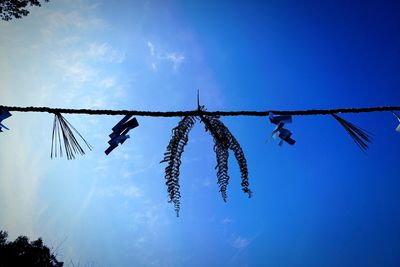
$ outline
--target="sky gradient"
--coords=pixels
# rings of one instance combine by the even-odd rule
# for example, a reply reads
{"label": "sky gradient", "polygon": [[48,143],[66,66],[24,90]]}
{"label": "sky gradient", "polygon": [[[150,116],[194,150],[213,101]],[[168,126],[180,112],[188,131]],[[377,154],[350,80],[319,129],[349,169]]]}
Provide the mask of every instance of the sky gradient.
{"label": "sky gradient", "polygon": [[[247,158],[253,197],[249,200],[241,190],[238,166],[231,155],[229,165],[230,180],[227,203],[223,203],[217,183],[212,137],[198,123],[190,134],[181,165],[181,217],[176,218],[173,206],[168,200],[164,176],[165,164],[160,164],[177,118],[137,118],[140,126],[130,132],[131,138],[108,156],[104,154],[111,129],[121,118],[109,116],[69,115],[65,116],[95,148],[76,160],[50,159],[52,115],[44,113],[15,113],[3,123],[11,129],[0,134],[0,229],[9,231],[11,239],[24,234],[33,239],[41,237],[69,267],[79,262],[83,266],[260,266],[400,266],[400,197],[399,162],[400,134],[395,131],[398,122],[390,113],[348,114],[341,116],[375,134],[368,153],[362,153],[340,125],[329,116],[294,117],[290,129],[296,142],[295,146],[279,145],[269,137],[273,128],[267,118],[239,117],[222,118],[241,145]],[[350,1],[260,1],[117,1],[61,0],[46,3],[40,8],[32,8],[29,17],[0,23],[0,105],[43,106],[75,108],[153,110],[190,110],[196,108],[196,92],[200,90],[201,103],[209,110],[282,110],[400,105],[400,22],[398,18],[400,7],[392,2]]]}

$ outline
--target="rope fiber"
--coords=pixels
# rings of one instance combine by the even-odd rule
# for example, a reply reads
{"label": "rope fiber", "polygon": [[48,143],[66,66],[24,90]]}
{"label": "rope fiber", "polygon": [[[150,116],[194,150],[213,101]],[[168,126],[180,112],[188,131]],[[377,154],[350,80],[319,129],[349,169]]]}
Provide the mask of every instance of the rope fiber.
{"label": "rope fiber", "polygon": [[296,116],[319,115],[327,115],[341,113],[363,113],[372,112],[395,111],[400,111],[400,106],[386,106],[376,107],[354,108],[323,109],[297,110],[291,110],[287,111],[281,110],[251,111],[206,111],[201,109],[185,111],[149,111],[127,110],[94,109],[70,109],[62,108],[40,107],[34,107],[32,106],[28,107],[8,106],[0,105],[0,110],[14,111],[19,112],[45,112],[54,114],[58,113],[69,114],[107,115],[132,115],[137,116],[160,117],[173,117],[196,116],[200,116],[204,115],[211,116],[269,116],[271,112],[276,115],[292,115]]}

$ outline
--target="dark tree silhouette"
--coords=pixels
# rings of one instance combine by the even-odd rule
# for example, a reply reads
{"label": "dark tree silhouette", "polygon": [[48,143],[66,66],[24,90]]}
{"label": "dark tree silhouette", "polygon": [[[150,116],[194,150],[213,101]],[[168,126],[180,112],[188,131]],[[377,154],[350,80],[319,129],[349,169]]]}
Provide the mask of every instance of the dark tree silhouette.
{"label": "dark tree silhouette", "polygon": [[14,241],[7,241],[8,234],[4,231],[0,231],[0,267],[18,267],[22,266],[31,267],[62,267],[64,262],[59,262],[49,248],[44,245],[42,239],[40,238],[34,241],[30,241],[26,236],[20,236]]}
{"label": "dark tree silhouette", "polygon": [[[14,18],[22,18],[23,16],[27,16],[30,12],[26,9],[28,5],[29,6],[41,6],[41,4],[39,0],[0,0],[0,18],[3,20],[8,21]],[[45,0],[43,1],[47,2],[50,0]]]}

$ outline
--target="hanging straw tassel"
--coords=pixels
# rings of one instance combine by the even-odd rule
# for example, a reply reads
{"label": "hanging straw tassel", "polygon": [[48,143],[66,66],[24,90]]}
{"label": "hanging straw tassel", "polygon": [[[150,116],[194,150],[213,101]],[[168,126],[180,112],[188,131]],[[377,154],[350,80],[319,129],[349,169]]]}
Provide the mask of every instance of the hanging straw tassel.
{"label": "hanging straw tassel", "polygon": [[51,154],[51,158],[60,156],[61,158],[63,155],[63,145],[68,160],[75,159],[75,154],[79,153],[80,155],[84,155],[85,153],[75,137],[73,132],[79,135],[79,136],[84,142],[91,151],[92,147],[73,126],[59,113],[55,113],[53,124],[52,141]]}
{"label": "hanging straw tassel", "polygon": [[344,128],[353,140],[359,147],[364,153],[368,148],[368,144],[366,143],[372,143],[371,136],[371,134],[357,126],[347,121],[335,114],[331,114]]}

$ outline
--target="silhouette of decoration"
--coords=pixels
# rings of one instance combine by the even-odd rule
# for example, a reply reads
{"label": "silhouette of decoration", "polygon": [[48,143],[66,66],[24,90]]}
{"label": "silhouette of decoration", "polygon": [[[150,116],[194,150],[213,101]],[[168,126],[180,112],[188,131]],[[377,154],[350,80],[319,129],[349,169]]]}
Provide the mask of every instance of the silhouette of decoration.
{"label": "silhouette of decoration", "polygon": [[[84,142],[91,151],[92,147],[73,126],[59,113],[55,113],[53,125],[52,138],[51,154],[51,158],[60,156],[61,158],[63,155],[63,150],[62,146],[63,146],[67,156],[67,160],[71,160],[75,158],[75,154],[80,153],[78,154],[84,155],[85,153],[75,137],[73,132],[79,135],[79,136]],[[59,153],[56,152],[59,151]]]}
{"label": "silhouette of decoration", "polygon": [[241,174],[241,185],[244,192],[248,194],[249,198],[253,195],[249,187],[247,162],[245,156],[241,147],[237,140],[219,118],[218,116],[213,116],[201,115],[200,117],[205,126],[205,130],[210,132],[214,140],[214,150],[216,154],[217,164],[216,168],[217,172],[218,183],[220,187],[220,191],[223,199],[226,203],[227,198],[227,194],[226,190],[229,182],[228,167],[228,163],[229,151],[227,150],[232,150],[238,163]]}
{"label": "silhouette of decoration", "polygon": [[280,138],[279,146],[283,146],[282,145],[284,141],[291,145],[294,145],[296,141],[291,138],[292,134],[289,130],[284,128],[285,123],[288,124],[288,123],[292,123],[292,116],[290,115],[275,115],[271,112],[269,116],[269,118],[270,122],[276,125],[277,125],[274,130],[273,129],[272,135],[275,139]]}
{"label": "silhouette of decoration", "polygon": [[113,133],[112,133],[108,136],[112,139],[108,142],[110,146],[106,149],[105,154],[108,155],[120,144],[122,145],[130,136],[126,134],[130,131],[130,130],[138,126],[139,126],[137,119],[135,118],[129,119],[133,116],[131,115],[126,115],[125,117],[112,128]]}
{"label": "silhouette of decoration", "polygon": [[368,143],[372,143],[372,138],[371,136],[372,134],[351,123],[347,121],[335,114],[331,114],[343,127],[347,132],[353,140],[359,147],[364,153],[368,148]]}
{"label": "silhouette of decoration", "polygon": [[193,127],[196,121],[196,118],[192,116],[185,116],[179,123],[172,131],[172,136],[168,145],[167,150],[164,154],[164,159],[159,163],[167,162],[168,164],[165,169],[165,176],[167,188],[169,196],[169,202],[173,202],[177,217],[179,217],[180,203],[180,193],[179,176],[180,172],[181,158],[184,148],[188,141],[188,136],[190,131]]}
{"label": "silhouette of decoration", "polygon": [[6,110],[0,110],[0,132],[3,132],[3,128],[7,130],[9,130],[9,128],[2,124],[2,121],[12,116],[10,112]]}
{"label": "silhouette of decoration", "polygon": [[[351,113],[392,112],[400,122],[400,116],[394,112],[400,110],[400,106],[384,106],[357,108],[317,109],[282,111],[269,110],[263,111],[206,111],[199,103],[199,93],[197,110],[176,111],[150,111],[128,110],[115,110],[105,109],[101,110],[89,109],[74,109],[43,107],[24,107],[0,105],[0,130],[7,129],[1,122],[11,116],[11,112],[45,112],[55,114],[53,126],[51,158],[63,155],[63,145],[68,159],[74,159],[77,153],[82,155],[85,153],[75,137],[73,132],[77,133],[85,143],[90,150],[92,148],[79,133],[61,114],[113,115],[126,115],[123,119],[111,129],[114,131],[110,134],[109,148],[105,151],[107,155],[120,144],[124,143],[129,138],[128,131],[138,126],[136,118],[129,120],[132,116],[167,117],[181,117],[179,124],[173,129],[170,141],[164,154],[164,159],[160,162],[166,162],[165,175],[166,183],[169,196],[169,202],[173,202],[177,216],[179,216],[180,206],[180,188],[179,181],[181,157],[188,140],[189,133],[198,118],[205,126],[205,130],[209,131],[214,141],[214,150],[216,157],[217,180],[223,200],[227,201],[227,188],[229,181],[228,168],[229,150],[233,151],[240,168],[242,190],[251,197],[252,193],[249,187],[247,162],[241,146],[229,130],[219,118],[223,116],[253,116],[262,117],[269,116],[270,122],[277,125],[272,133],[275,138],[280,138],[279,146],[286,142],[293,146],[296,141],[291,138],[292,134],[284,125],[292,122],[292,116],[330,115],[337,120],[364,153],[372,139],[370,133],[345,120],[336,114],[341,113]],[[395,130],[400,132],[400,123]]]}
{"label": "silhouette of decoration", "polygon": [[[226,126],[220,121],[218,116],[214,116],[200,115],[200,120],[205,124],[205,130],[210,132],[214,140],[214,150],[216,154],[217,162],[217,177],[223,199],[226,203],[227,197],[226,189],[229,182],[228,165],[229,149],[233,151],[240,168],[242,183],[241,181],[242,189],[250,198],[252,193],[249,187],[247,162],[242,149],[239,143]],[[179,178],[181,161],[181,157],[188,140],[188,136],[196,121],[196,117],[192,116],[185,116],[172,131],[172,136],[168,145],[167,150],[164,154],[164,159],[159,163],[167,162],[168,164],[165,169],[165,177],[169,195],[169,202],[173,202],[177,216],[179,217],[180,203],[180,191]]]}
{"label": "silhouette of decoration", "polygon": [[392,112],[397,119],[398,119],[399,123],[398,127],[397,125],[396,131],[400,133],[400,117],[397,113],[393,112]]}

